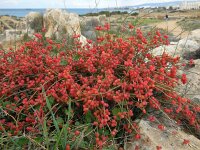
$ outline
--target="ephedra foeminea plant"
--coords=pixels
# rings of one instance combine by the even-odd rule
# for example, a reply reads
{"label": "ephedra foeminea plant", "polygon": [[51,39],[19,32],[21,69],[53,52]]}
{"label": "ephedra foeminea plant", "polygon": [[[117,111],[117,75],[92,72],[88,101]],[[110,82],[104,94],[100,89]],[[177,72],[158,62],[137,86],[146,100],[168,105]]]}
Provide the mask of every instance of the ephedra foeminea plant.
{"label": "ephedra foeminea plant", "polygon": [[[200,107],[191,104],[190,100],[182,97],[177,94],[174,89],[180,83],[186,84],[187,80],[185,73],[179,79],[176,72],[179,68],[179,57],[174,58],[165,53],[160,56],[154,56],[151,52],[152,49],[161,45],[166,45],[169,43],[166,35],[161,35],[159,31],[149,33],[146,39],[141,30],[135,28],[131,24],[128,26],[130,34],[124,37],[117,35],[109,34],[110,25],[105,23],[105,26],[99,26],[95,28],[99,34],[95,43],[87,39],[87,44],[83,45],[79,40],[80,35],[73,35],[73,45],[69,45],[68,41],[57,42],[51,39],[44,37],[44,33],[35,34],[36,39],[26,42],[16,50],[11,49],[7,52],[1,51],[0,78],[0,109],[6,116],[1,116],[0,123],[1,137],[5,137],[6,140],[1,140],[1,147],[12,143],[16,146],[29,147],[39,147],[45,149],[78,149],[82,148],[89,149],[108,147],[110,145],[118,145],[123,144],[124,137],[128,136],[130,140],[139,140],[141,137],[136,119],[140,119],[147,114],[149,110],[159,110],[166,113],[170,117],[178,121],[187,120],[190,125],[197,129],[199,128],[199,121],[196,116],[200,109]],[[164,131],[164,125],[160,124],[158,128]],[[155,119],[152,115],[150,121]]]}

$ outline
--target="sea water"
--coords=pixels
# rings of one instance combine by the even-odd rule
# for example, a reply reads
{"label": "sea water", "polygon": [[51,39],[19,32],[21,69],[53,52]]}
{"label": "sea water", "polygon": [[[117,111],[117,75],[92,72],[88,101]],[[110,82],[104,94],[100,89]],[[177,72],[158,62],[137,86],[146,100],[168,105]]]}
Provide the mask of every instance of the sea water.
{"label": "sea water", "polygon": [[[38,12],[43,14],[46,10],[47,9],[0,9],[0,16],[5,16],[5,15],[9,16],[24,17],[29,13],[32,12]],[[66,9],[66,11],[79,14],[79,15],[83,15],[89,13],[96,13],[102,11],[125,11],[129,12],[129,10],[123,9],[109,9],[99,8],[101,9],[97,8],[88,9],[82,8],[75,8],[77,9],[73,8],[75,9]]]}

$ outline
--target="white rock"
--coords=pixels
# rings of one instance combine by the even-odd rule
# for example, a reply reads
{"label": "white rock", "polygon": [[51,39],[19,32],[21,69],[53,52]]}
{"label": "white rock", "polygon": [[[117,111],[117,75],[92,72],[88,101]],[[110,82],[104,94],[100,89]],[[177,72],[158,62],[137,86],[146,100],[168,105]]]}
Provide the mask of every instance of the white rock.
{"label": "white rock", "polygon": [[152,50],[152,53],[154,56],[161,55],[165,52],[166,53],[170,55],[171,56],[181,56],[183,53],[182,48],[181,48],[176,45],[162,45],[164,46],[160,46]]}
{"label": "white rock", "polygon": [[107,17],[106,19],[106,15],[101,15],[97,16],[88,16],[90,17],[86,16],[88,17],[85,16],[81,18],[81,29],[82,33],[86,38],[94,40],[96,39],[96,35],[95,28],[96,26],[103,25],[106,21]]}
{"label": "white rock", "polygon": [[4,34],[5,32],[5,41],[8,41],[15,40],[15,41],[19,39],[22,35],[20,34],[23,33],[19,30],[16,30],[13,29],[9,30],[5,30]]}
{"label": "white rock", "polygon": [[180,84],[177,89],[180,94],[183,94],[183,96],[190,99],[196,103],[200,104],[200,91],[199,93],[200,89],[200,59],[196,59],[198,60],[194,60],[194,62],[195,66],[190,68],[188,68],[182,71],[184,72],[187,76],[188,81],[186,85]]}
{"label": "white rock", "polygon": [[200,44],[193,40],[189,40],[186,38],[184,39],[183,39],[178,42],[178,46],[181,48],[183,48],[183,51],[188,52],[193,52],[197,50],[200,46]]}
{"label": "white rock", "polygon": [[80,37],[80,43],[81,41],[83,46],[87,44],[87,38],[82,35]]}
{"label": "white rock", "polygon": [[193,30],[191,33],[190,37],[189,38],[196,41],[200,44],[200,29],[195,29],[197,30]]}
{"label": "white rock", "polygon": [[82,31],[82,34],[89,39],[94,40],[96,39],[96,32],[91,30],[87,31]]}
{"label": "white rock", "polygon": [[43,17],[41,13],[37,12],[30,12],[29,14],[25,16],[26,27],[28,30],[32,30],[31,29],[35,31],[36,32],[41,31],[41,30],[43,27]]}
{"label": "white rock", "polygon": [[95,27],[101,24],[100,21],[100,20],[99,16],[94,16],[90,17],[83,17],[81,21],[81,27],[82,31],[89,31],[92,30],[90,31],[94,30]]}
{"label": "white rock", "polygon": [[0,42],[4,41],[6,37],[5,34],[0,34]]}
{"label": "white rock", "polygon": [[[200,140],[193,136],[194,135],[189,135],[179,129],[171,128],[173,127],[166,127],[168,128],[164,131],[160,131],[157,126],[159,124],[153,124],[148,121],[144,120],[141,120],[139,124],[141,135],[141,139],[137,141],[135,141],[126,149],[131,150],[135,150],[135,145],[139,146],[139,149],[142,150],[156,150],[157,148],[155,147],[160,146],[162,147],[162,150],[200,150]],[[185,139],[186,139],[190,141],[190,143],[191,144],[187,145],[182,144],[184,140]],[[172,134],[175,130],[176,134]]]}
{"label": "white rock", "polygon": [[58,38],[62,37],[62,35],[67,34],[70,36],[74,34],[81,34],[80,23],[79,17],[78,14],[70,13],[69,13],[66,11],[59,9],[50,9],[46,11],[44,15],[44,24],[47,30],[46,37],[52,37],[56,33]]}

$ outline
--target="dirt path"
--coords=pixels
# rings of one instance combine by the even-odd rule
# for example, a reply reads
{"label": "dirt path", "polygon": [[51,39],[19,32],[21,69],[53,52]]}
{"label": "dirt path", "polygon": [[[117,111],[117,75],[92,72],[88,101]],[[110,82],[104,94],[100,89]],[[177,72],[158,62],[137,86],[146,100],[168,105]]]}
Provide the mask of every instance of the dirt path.
{"label": "dirt path", "polygon": [[167,20],[169,21],[164,21],[160,23],[155,23],[150,26],[156,26],[158,28],[164,29],[168,31],[168,32],[173,34],[174,35],[178,37],[176,38],[183,38],[188,37],[186,36],[190,33],[187,31],[183,31],[182,28],[176,23],[180,20]]}

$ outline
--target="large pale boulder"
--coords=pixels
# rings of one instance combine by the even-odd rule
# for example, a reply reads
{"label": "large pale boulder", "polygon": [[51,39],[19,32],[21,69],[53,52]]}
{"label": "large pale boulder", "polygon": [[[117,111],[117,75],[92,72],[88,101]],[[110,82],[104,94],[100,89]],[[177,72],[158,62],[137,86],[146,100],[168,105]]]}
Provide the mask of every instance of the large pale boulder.
{"label": "large pale boulder", "polygon": [[5,34],[0,34],[0,42],[4,41],[6,37]]}
{"label": "large pale boulder", "polygon": [[47,30],[46,37],[51,37],[56,36],[58,39],[62,37],[62,35],[64,35],[66,34],[70,36],[76,34],[81,34],[80,23],[79,17],[78,14],[70,13],[67,12],[67,11],[59,9],[50,9],[46,11],[43,18],[44,18],[44,25]]}
{"label": "large pale boulder", "polygon": [[34,30],[36,32],[41,31],[41,30],[43,27],[43,15],[41,13],[37,12],[30,12],[29,14],[25,16],[25,20],[26,24],[28,30]]}
{"label": "large pale boulder", "polygon": [[84,36],[89,39],[95,40],[96,39],[96,35],[95,28],[96,26],[100,25],[100,20],[98,16],[94,16],[96,17],[83,17],[81,20],[81,31]]}
{"label": "large pale boulder", "polygon": [[[130,144],[127,149],[130,150],[135,150],[135,147],[138,146],[140,150],[156,150],[158,145],[162,147],[162,150],[200,150],[200,140],[195,137],[192,135],[190,135],[182,131],[178,128],[172,127],[167,127],[165,131],[162,131],[157,128],[158,124],[154,123],[156,124],[150,123],[151,122],[145,120],[141,120],[139,124],[141,135],[141,139]],[[189,140],[190,142],[188,145],[184,144],[183,143],[184,140]]]}
{"label": "large pale boulder", "polygon": [[96,39],[95,27],[101,25],[103,25],[106,21],[106,16],[104,15],[100,15],[98,16],[92,16],[82,17],[81,20],[81,31],[83,35],[87,38],[94,40]]}
{"label": "large pale boulder", "polygon": [[189,39],[194,40],[198,42],[200,45],[200,29],[197,29],[192,31],[190,37],[189,35]]}
{"label": "large pale boulder", "polygon": [[96,39],[96,32],[92,30],[88,30],[90,31],[82,31],[82,35],[83,35],[89,39],[94,40]]}
{"label": "large pale boulder", "polygon": [[19,30],[9,29],[11,30],[6,30],[4,31],[5,37],[4,41],[12,41],[12,40],[16,41],[23,35],[21,33],[23,32]]}
{"label": "large pale boulder", "polygon": [[176,42],[171,42],[170,45],[163,45],[156,48],[152,50],[152,53],[155,55],[162,55],[164,51],[165,52],[167,53],[171,56],[178,56],[186,58],[189,58],[196,54],[200,47],[200,44],[194,40],[182,39],[180,41]]}
{"label": "large pale boulder", "polygon": [[187,52],[193,52],[197,50],[200,46],[200,42],[199,44],[198,42],[194,40],[190,40],[186,38],[185,39],[181,39],[178,43],[178,45],[181,49],[182,47],[184,51]]}
{"label": "large pale boulder", "polygon": [[179,40],[181,41],[175,42],[171,42],[170,45],[157,47],[158,48],[153,49],[153,51],[152,51],[154,55],[160,55],[164,52],[165,52],[172,56],[178,56],[183,57],[188,59],[190,58],[197,53],[200,48],[200,29],[195,29],[197,30],[193,30],[186,38]]}
{"label": "large pale boulder", "polygon": [[95,16],[91,17],[83,17],[81,20],[81,27],[82,31],[85,31],[94,30],[95,27],[101,24],[100,21],[100,20],[99,16]]}
{"label": "large pale boulder", "polygon": [[182,85],[182,83],[179,87],[178,85],[177,91],[186,97],[190,99],[194,102],[200,105],[200,59],[196,59],[195,61],[194,59],[194,63],[195,65],[190,67],[186,67],[186,68],[182,70],[182,73],[185,73],[187,76],[188,81],[186,85]]}
{"label": "large pale boulder", "polygon": [[183,49],[176,44],[172,44],[174,45],[163,45],[156,48],[152,50],[152,54],[156,56],[158,55],[162,55],[164,52],[170,55],[171,56],[182,56],[183,52]]}

